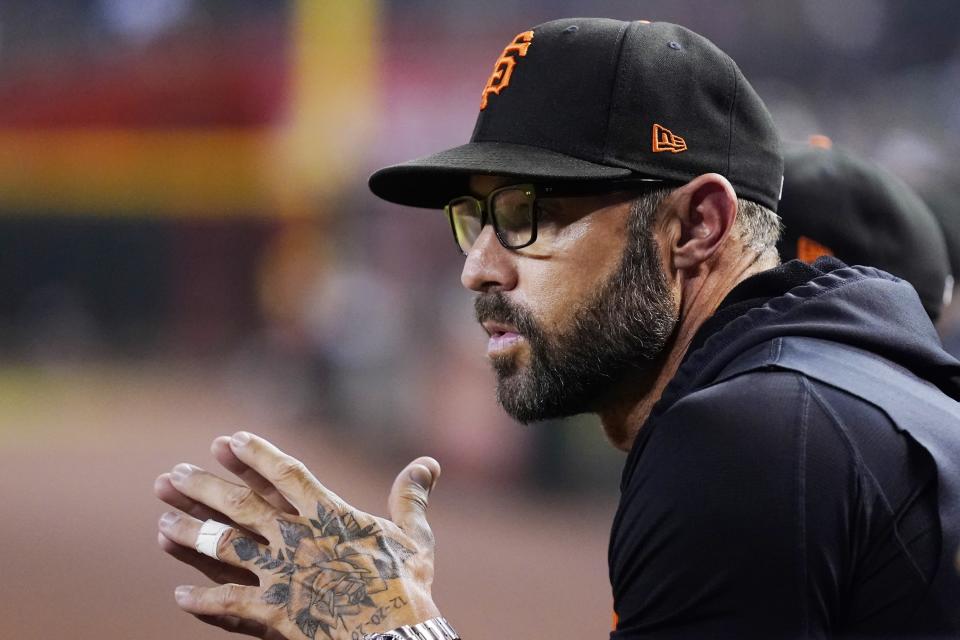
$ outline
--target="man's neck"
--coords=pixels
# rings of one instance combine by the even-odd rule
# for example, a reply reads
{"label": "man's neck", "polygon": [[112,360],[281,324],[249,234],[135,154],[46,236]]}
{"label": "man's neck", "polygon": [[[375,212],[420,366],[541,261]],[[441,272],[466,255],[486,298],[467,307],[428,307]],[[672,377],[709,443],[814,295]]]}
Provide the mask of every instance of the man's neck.
{"label": "man's neck", "polygon": [[745,251],[732,260],[720,261],[711,267],[703,266],[699,272],[687,277],[681,288],[681,295],[678,324],[658,366],[622,382],[612,394],[609,402],[598,412],[606,435],[614,446],[624,451],[630,450],[640,430],[669,383],[674,377],[696,333],[735,286],[752,275],[776,266],[776,258],[758,259],[755,253]]}

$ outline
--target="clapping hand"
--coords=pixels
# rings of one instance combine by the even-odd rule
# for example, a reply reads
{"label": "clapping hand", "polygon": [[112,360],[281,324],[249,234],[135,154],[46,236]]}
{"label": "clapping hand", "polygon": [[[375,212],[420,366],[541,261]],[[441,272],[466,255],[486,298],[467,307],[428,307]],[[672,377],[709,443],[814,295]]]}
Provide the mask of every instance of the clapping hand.
{"label": "clapping hand", "polygon": [[219,462],[243,482],[230,481],[190,464],[180,464],[158,477],[154,488],[159,498],[178,510],[165,513],[160,520],[159,544],[167,553],[199,569],[220,587],[180,586],[174,594],[180,608],[224,629],[267,639],[361,639],[364,635],[422,621],[439,615],[431,596],[435,544],[425,513],[430,491],[441,471],[434,459],[423,457],[413,461],[397,476],[388,498],[389,519],[376,517],[352,507],[320,483],[301,462],[284,453],[266,440],[245,431],[216,439],[211,449]]}

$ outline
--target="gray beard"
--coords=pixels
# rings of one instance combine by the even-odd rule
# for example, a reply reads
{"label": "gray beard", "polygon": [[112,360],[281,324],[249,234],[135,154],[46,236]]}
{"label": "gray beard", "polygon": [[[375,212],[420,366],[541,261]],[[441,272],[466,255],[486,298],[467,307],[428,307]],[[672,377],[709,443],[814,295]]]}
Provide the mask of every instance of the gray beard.
{"label": "gray beard", "polygon": [[631,240],[617,269],[603,284],[592,298],[575,311],[566,330],[548,332],[526,309],[516,306],[501,292],[482,294],[474,301],[478,321],[493,320],[514,325],[530,346],[529,366],[520,366],[515,356],[505,355],[492,357],[492,364],[498,378],[497,399],[506,412],[522,423],[565,417],[598,410],[600,402],[616,384],[632,374],[648,372],[656,365],[677,323],[674,303],[659,261],[656,243],[647,230],[631,228]]}

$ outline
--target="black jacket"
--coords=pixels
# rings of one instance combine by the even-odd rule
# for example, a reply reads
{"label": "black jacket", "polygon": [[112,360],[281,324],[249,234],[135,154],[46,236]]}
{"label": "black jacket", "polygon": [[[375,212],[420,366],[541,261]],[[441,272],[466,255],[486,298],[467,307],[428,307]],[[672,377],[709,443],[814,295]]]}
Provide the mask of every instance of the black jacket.
{"label": "black jacket", "polygon": [[640,433],[624,467],[621,501],[612,531],[609,559],[617,625],[611,638],[888,636],[906,638],[960,634],[960,581],[952,563],[960,535],[960,363],[944,352],[915,292],[908,284],[883,272],[823,258],[812,267],[794,261],[741,283],[699,332],[688,354]]}

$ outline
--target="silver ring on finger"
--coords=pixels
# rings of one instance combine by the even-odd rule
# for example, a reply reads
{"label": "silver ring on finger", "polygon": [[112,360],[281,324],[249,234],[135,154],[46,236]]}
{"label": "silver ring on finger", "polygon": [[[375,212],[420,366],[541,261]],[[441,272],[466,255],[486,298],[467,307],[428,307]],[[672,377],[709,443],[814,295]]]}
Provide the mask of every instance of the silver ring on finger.
{"label": "silver ring on finger", "polygon": [[195,549],[200,553],[218,560],[220,559],[217,552],[220,541],[227,532],[231,530],[230,526],[209,518],[202,524],[195,543]]}

